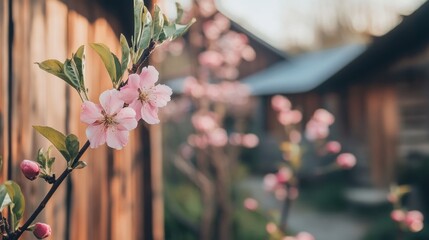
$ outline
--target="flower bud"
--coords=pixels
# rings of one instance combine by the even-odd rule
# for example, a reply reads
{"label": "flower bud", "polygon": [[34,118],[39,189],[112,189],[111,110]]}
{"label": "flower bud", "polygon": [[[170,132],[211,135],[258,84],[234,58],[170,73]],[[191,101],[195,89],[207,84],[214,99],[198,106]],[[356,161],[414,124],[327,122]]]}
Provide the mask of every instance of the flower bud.
{"label": "flower bud", "polygon": [[356,164],[356,158],[353,154],[349,153],[342,153],[337,157],[336,162],[339,167],[343,169],[349,169],[355,166]]}
{"label": "flower bud", "polygon": [[42,223],[36,223],[34,226],[34,228],[33,233],[36,238],[40,239],[44,239],[50,236],[51,234],[51,228],[48,224]]}
{"label": "flower bud", "polygon": [[40,173],[40,169],[39,165],[35,162],[30,160],[23,160],[21,164],[20,165],[21,170],[26,178],[30,180],[35,180],[39,174]]}

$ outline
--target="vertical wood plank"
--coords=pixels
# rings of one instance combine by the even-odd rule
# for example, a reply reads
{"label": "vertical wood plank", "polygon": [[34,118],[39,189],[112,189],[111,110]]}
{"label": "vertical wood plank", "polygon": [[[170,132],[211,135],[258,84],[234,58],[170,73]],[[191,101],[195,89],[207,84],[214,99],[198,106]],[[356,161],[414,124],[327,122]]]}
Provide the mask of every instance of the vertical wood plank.
{"label": "vertical wood plank", "polygon": [[0,54],[0,155],[3,159],[3,167],[0,174],[0,181],[4,181],[7,177],[8,161],[8,146],[9,148],[8,139],[8,99],[9,93],[8,95],[9,77],[8,70],[9,66],[8,62],[9,54],[9,8],[8,1],[5,0],[0,3],[0,48],[2,51]]}

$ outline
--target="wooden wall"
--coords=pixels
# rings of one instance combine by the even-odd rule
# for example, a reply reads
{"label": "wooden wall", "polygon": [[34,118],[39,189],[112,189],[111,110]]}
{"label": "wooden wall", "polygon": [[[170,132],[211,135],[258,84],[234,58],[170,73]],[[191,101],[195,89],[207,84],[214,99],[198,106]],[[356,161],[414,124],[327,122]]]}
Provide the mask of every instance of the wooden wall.
{"label": "wooden wall", "polygon": [[[20,183],[27,198],[26,218],[37,205],[48,189],[47,185],[41,181],[28,182],[20,173],[19,166],[22,159],[34,159],[39,147],[48,147],[49,143],[33,131],[31,125],[48,125],[64,132],[77,134],[82,144],[86,141],[84,124],[79,122],[80,100],[77,94],[62,81],[38,69],[34,62],[52,58],[63,60],[84,43],[87,47],[86,56],[86,76],[91,100],[98,102],[99,93],[111,87],[107,73],[98,56],[89,48],[88,43],[95,42],[102,42],[118,53],[120,49],[117,34],[120,25],[116,17],[108,13],[94,1],[72,0],[65,1],[53,0],[12,0],[12,14],[14,29],[12,49],[8,49],[8,0],[3,0],[0,5],[0,86],[0,154],[6,157],[6,166],[10,165],[9,177]],[[144,126],[131,134],[129,144],[121,151],[115,151],[104,147],[94,150],[90,149],[82,158],[89,163],[87,168],[74,172],[66,184],[62,185],[37,221],[45,221],[53,226],[53,239],[163,239],[163,229],[162,208],[160,154],[158,145],[142,141],[149,134]],[[56,172],[60,173],[65,167],[65,163],[56,152],[57,160]],[[12,51],[12,71],[8,73],[7,50]],[[159,136],[160,127],[151,127],[152,137]],[[150,173],[144,181],[143,171]],[[145,164],[151,157],[154,164]],[[157,183],[157,188],[153,188],[151,183]],[[8,116],[12,117],[8,128]],[[8,113],[8,102],[12,104]],[[27,234],[26,239],[34,239]],[[154,203],[151,198],[157,198]],[[84,16],[91,16],[90,20]]]}

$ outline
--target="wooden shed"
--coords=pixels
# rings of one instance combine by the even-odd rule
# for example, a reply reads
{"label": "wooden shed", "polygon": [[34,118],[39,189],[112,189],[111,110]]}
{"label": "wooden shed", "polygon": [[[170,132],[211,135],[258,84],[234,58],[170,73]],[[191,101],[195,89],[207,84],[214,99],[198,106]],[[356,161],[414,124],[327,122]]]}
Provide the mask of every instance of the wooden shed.
{"label": "wooden shed", "polygon": [[[304,118],[320,107],[326,108],[335,114],[336,120],[333,131],[334,137],[341,140],[345,145],[346,150],[356,153],[359,159],[356,177],[364,184],[386,186],[393,181],[396,163],[405,159],[411,153],[429,154],[429,94],[429,31],[426,26],[429,21],[429,3],[427,2],[409,16],[405,17],[399,25],[383,36],[376,38],[368,45],[349,45],[288,59],[252,76],[243,79],[252,89],[254,94],[266,100],[266,116],[265,127],[268,131],[276,132],[275,114],[269,111],[269,97],[275,94],[283,94],[291,98],[294,104],[304,112]],[[364,179],[371,179],[370,183]]]}
{"label": "wooden shed", "polygon": [[[87,1],[83,0],[4,0],[0,2],[0,152],[5,160],[0,180],[13,179],[20,183],[26,196],[26,212],[24,219],[32,212],[47,191],[49,186],[41,181],[28,182],[22,175],[18,166],[23,159],[34,159],[39,147],[48,147],[48,142],[32,130],[32,125],[46,125],[51,126],[63,132],[77,134],[82,143],[86,140],[85,126],[79,122],[80,99],[63,81],[42,71],[33,63],[51,58],[63,60],[84,43],[87,47],[87,85],[90,91],[90,98],[96,101],[100,92],[110,87],[106,70],[95,52],[88,48],[88,42],[102,42],[108,45],[112,51],[119,52],[120,48],[118,37],[121,31],[130,37],[133,18],[132,1],[108,0]],[[123,151],[116,151],[103,147],[88,152],[83,157],[88,163],[88,167],[73,173],[67,183],[62,185],[37,221],[46,222],[52,226],[54,239],[163,239],[163,215],[161,166],[160,139],[160,126],[149,127],[142,126],[131,134],[130,142]],[[57,153],[56,173],[60,173],[67,165]],[[145,1],[148,7],[157,1]],[[25,239],[34,238],[28,235]]]}

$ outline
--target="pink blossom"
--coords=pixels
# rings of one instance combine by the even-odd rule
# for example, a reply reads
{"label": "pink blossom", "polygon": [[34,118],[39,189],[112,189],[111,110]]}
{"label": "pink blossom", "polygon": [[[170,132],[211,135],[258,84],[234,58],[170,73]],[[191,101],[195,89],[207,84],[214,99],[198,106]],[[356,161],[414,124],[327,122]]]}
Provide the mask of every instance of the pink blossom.
{"label": "pink blossom", "polygon": [[341,150],[341,144],[337,141],[328,141],[330,142],[326,143],[325,148],[328,153],[330,153],[335,154],[340,152]]}
{"label": "pink blossom", "polygon": [[292,178],[293,174],[290,168],[286,167],[281,167],[276,175],[277,177],[277,182],[281,184],[285,184],[286,183]]}
{"label": "pink blossom", "polygon": [[318,109],[314,112],[313,119],[317,121],[328,125],[332,125],[334,123],[335,119],[333,115],[331,113],[324,109]]}
{"label": "pink blossom", "polygon": [[396,209],[391,212],[391,216],[390,214],[392,220],[396,222],[402,222],[405,218],[406,215],[404,211],[402,210]]}
{"label": "pink blossom", "polygon": [[43,239],[48,237],[50,236],[52,231],[51,232],[51,228],[48,224],[42,223],[36,223],[34,226],[34,228],[33,233],[35,237],[39,239]]}
{"label": "pink blossom", "polygon": [[251,61],[255,60],[256,56],[256,52],[255,51],[251,46],[245,46],[241,53],[242,58],[247,61]]}
{"label": "pink blossom", "polygon": [[204,90],[203,88],[198,82],[195,78],[190,76],[185,79],[183,85],[183,90],[185,94],[193,97],[198,98],[202,97],[204,94]]}
{"label": "pink blossom", "polygon": [[271,100],[271,104],[273,109],[276,111],[289,111],[291,108],[291,103],[286,97],[279,95],[275,95]]}
{"label": "pink blossom", "polygon": [[199,131],[207,132],[217,128],[218,125],[216,120],[216,116],[215,114],[210,112],[211,113],[198,113],[193,115],[191,119],[191,121],[195,129]]}
{"label": "pink blossom", "polygon": [[409,228],[410,231],[414,232],[418,232],[422,230],[423,228],[423,222],[424,218],[423,214],[420,211],[415,210],[407,212],[403,221],[405,225]]}
{"label": "pink blossom", "polygon": [[211,145],[217,147],[222,147],[226,145],[228,141],[227,133],[226,133],[225,129],[219,128],[217,128],[212,131],[209,132],[207,136],[208,136],[208,140]]}
{"label": "pink blossom", "polygon": [[273,191],[276,187],[278,182],[277,181],[277,176],[274,174],[271,173],[266,175],[265,176],[263,180],[265,190],[269,191]]}
{"label": "pink blossom", "polygon": [[243,204],[246,209],[251,211],[255,211],[258,207],[259,205],[258,201],[253,198],[247,198],[244,200],[244,204]]}
{"label": "pink blossom", "polygon": [[296,236],[296,240],[315,240],[315,237],[311,234],[307,232],[299,232]]}
{"label": "pink blossom", "polygon": [[281,239],[284,240],[296,240],[298,239],[292,236],[285,236]]}
{"label": "pink blossom", "polygon": [[25,177],[30,180],[35,180],[39,174],[40,173],[40,169],[39,164],[33,161],[29,160],[23,160],[20,165],[21,170]]}
{"label": "pink blossom", "polygon": [[289,111],[285,110],[286,111],[281,111],[278,116],[278,120],[281,124],[285,126],[298,123],[302,120],[302,116],[301,112],[297,110],[293,110]]}
{"label": "pink blossom", "polygon": [[171,99],[172,91],[170,87],[161,84],[155,85],[158,80],[159,72],[152,66],[142,68],[140,75],[136,74],[130,74],[128,84],[120,90],[123,101],[136,111],[136,119],[138,120],[142,119],[150,124],[155,124],[160,122],[158,115],[158,108],[166,106]]}
{"label": "pink blossom", "polygon": [[219,13],[217,13],[214,17],[214,22],[217,27],[222,31],[223,31],[227,30],[230,26],[230,22],[228,18],[227,18],[223,15]]}
{"label": "pink blossom", "polygon": [[242,138],[242,145],[247,148],[252,148],[256,147],[259,143],[259,139],[257,135],[253,134],[244,134]]}
{"label": "pink blossom", "polygon": [[209,40],[213,40],[218,39],[222,31],[215,23],[214,21],[206,21],[205,23],[204,21],[202,28],[203,26],[203,31],[205,35]]}
{"label": "pink blossom", "polygon": [[276,224],[272,222],[268,222],[270,223],[267,223],[266,227],[266,231],[270,234],[272,234],[278,231],[278,228]]}
{"label": "pink blossom", "polygon": [[108,146],[119,150],[128,143],[129,131],[137,127],[137,121],[135,117],[136,113],[132,108],[128,107],[123,108],[124,102],[121,98],[120,92],[114,89],[108,90],[102,93],[99,98],[100,104],[96,104],[86,100],[82,105],[80,118],[82,122],[89,124],[86,130],[86,134],[90,142],[91,149],[102,145],[107,142]]}
{"label": "pink blossom", "polygon": [[356,158],[353,154],[349,153],[343,153],[339,155],[336,160],[336,164],[341,168],[345,169],[349,169],[355,166],[356,162]]}
{"label": "pink blossom", "polygon": [[206,51],[198,55],[198,57],[199,63],[204,66],[206,66],[212,68],[216,68],[222,65],[222,64],[224,60],[223,56],[219,53],[215,51]]}
{"label": "pink blossom", "polygon": [[314,120],[311,120],[307,123],[305,133],[307,139],[311,141],[318,140],[326,138],[329,134],[329,129],[328,125],[325,124]]}

